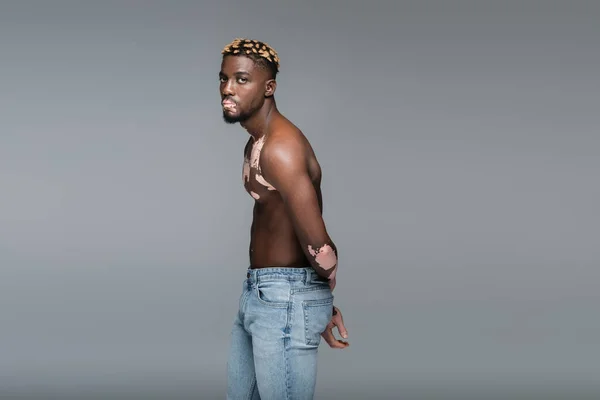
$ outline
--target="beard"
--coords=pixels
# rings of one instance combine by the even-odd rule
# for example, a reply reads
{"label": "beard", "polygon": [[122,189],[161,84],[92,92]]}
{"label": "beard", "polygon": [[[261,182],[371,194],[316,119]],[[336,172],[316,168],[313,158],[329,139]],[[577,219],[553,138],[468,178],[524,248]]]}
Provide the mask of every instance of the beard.
{"label": "beard", "polygon": [[249,119],[252,115],[252,113],[250,112],[241,112],[237,115],[231,114],[227,111],[223,110],[223,119],[225,123],[230,124],[234,124],[240,122],[244,122]]}

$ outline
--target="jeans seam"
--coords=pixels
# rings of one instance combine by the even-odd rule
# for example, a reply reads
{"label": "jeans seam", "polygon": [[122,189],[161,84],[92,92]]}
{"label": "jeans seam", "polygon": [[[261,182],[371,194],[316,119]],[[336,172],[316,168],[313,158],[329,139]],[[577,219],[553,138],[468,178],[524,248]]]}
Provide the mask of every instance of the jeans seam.
{"label": "jeans seam", "polygon": [[304,329],[305,343],[308,345],[313,345],[312,335],[311,337],[309,330],[309,322],[308,311],[308,307],[305,301],[302,304],[303,308],[304,320]]}
{"label": "jeans seam", "polygon": [[249,291],[245,291],[242,296],[239,306],[239,310],[240,318],[242,314],[243,314],[245,306],[246,306],[249,295]]}
{"label": "jeans seam", "polygon": [[323,290],[330,290],[330,288],[327,284],[327,286],[313,286],[297,288],[292,289],[293,294],[294,293],[306,293]]}
{"label": "jeans seam", "polygon": [[290,400],[290,385],[291,387],[290,378],[289,352],[290,348],[290,334],[292,326],[293,317],[294,309],[294,302],[292,296],[288,302],[287,309],[287,315],[286,326],[285,330],[286,334],[284,338],[284,350],[285,370],[286,380],[285,378],[286,388],[286,400]]}
{"label": "jeans seam", "polygon": [[254,392],[256,389],[257,381],[255,376],[252,381],[252,382],[247,400],[252,400],[254,396]]}

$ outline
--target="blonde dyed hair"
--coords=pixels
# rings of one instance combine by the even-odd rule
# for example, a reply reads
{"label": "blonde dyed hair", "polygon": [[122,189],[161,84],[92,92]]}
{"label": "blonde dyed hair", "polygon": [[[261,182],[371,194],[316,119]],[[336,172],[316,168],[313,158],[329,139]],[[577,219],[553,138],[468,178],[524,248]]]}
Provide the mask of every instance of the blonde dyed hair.
{"label": "blonde dyed hair", "polygon": [[242,38],[237,38],[224,47],[221,53],[223,56],[232,55],[236,56],[241,55],[251,58],[257,61],[266,61],[268,66],[271,66],[275,74],[279,72],[280,62],[278,54],[271,46],[264,42],[252,39]]}

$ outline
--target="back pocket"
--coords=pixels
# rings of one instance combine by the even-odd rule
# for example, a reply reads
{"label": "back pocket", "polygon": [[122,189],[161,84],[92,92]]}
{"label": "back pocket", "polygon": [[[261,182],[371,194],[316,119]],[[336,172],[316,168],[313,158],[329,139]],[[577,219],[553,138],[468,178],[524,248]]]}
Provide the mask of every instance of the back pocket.
{"label": "back pocket", "polygon": [[332,317],[334,296],[331,296],[323,299],[309,300],[305,300],[302,302],[303,308],[305,331],[305,343],[308,345],[314,345],[318,346],[320,343],[321,335],[325,330]]}

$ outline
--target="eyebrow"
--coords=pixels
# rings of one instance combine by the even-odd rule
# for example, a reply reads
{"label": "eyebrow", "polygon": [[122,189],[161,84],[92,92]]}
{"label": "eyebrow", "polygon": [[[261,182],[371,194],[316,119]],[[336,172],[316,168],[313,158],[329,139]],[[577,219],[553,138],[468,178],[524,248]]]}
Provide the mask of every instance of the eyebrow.
{"label": "eyebrow", "polygon": [[[233,74],[237,76],[244,75],[250,75],[249,71],[241,70],[236,72]],[[220,76],[224,76],[225,75],[221,70],[219,73]]]}

